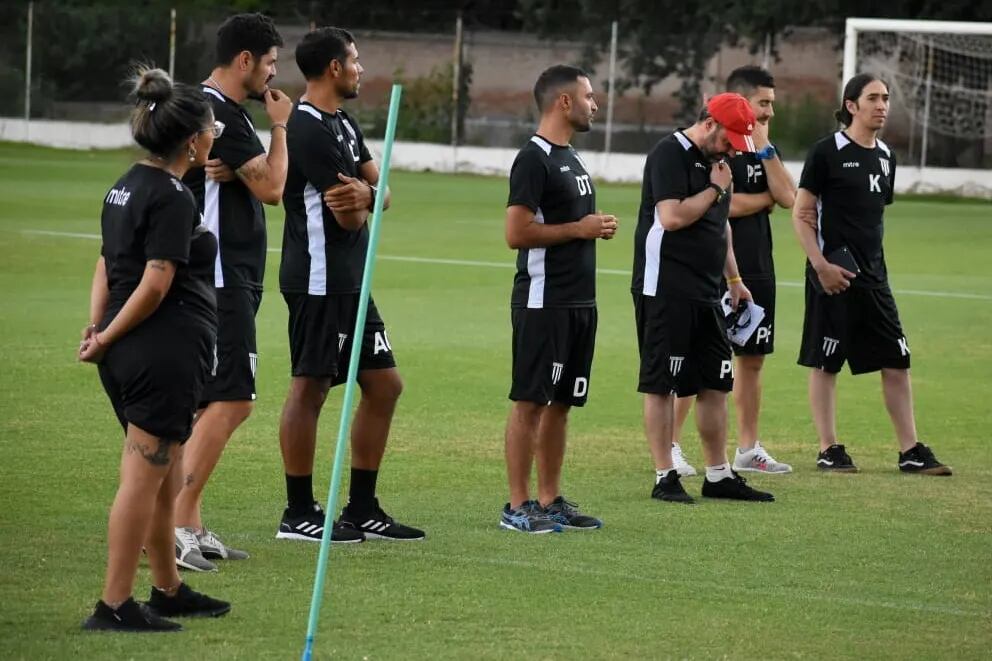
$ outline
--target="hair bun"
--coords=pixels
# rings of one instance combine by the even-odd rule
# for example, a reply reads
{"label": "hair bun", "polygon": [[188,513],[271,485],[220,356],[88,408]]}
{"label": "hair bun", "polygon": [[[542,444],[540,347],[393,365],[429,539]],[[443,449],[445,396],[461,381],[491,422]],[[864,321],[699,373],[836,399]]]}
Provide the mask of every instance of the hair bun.
{"label": "hair bun", "polygon": [[134,79],[134,94],[139,100],[146,101],[150,103],[164,101],[170,98],[173,93],[173,82],[165,71],[159,68],[139,69]]}

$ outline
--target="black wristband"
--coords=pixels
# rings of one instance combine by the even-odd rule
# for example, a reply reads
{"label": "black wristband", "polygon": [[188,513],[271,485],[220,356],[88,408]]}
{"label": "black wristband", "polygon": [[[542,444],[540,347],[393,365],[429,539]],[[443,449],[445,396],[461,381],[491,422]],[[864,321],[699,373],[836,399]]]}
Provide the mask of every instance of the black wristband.
{"label": "black wristband", "polygon": [[371,195],[371,199],[369,209],[370,211],[374,211],[377,194],[377,187],[371,184],[369,184]]}
{"label": "black wristband", "polygon": [[715,203],[719,203],[723,200],[726,195],[727,191],[714,182],[710,182],[707,187],[714,189],[717,193]]}

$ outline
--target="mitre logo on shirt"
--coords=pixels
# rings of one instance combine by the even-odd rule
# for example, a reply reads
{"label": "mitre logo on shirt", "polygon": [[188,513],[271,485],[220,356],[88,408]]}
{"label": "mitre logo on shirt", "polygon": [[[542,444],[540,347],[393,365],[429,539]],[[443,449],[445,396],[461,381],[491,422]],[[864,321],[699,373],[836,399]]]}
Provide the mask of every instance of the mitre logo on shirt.
{"label": "mitre logo on shirt", "polygon": [[106,198],[106,203],[124,207],[125,206],[131,194],[126,188],[122,187],[119,189],[111,189]]}
{"label": "mitre logo on shirt", "polygon": [[855,161],[856,162],[844,162],[843,164],[843,168],[856,168],[860,167],[860,163]]}

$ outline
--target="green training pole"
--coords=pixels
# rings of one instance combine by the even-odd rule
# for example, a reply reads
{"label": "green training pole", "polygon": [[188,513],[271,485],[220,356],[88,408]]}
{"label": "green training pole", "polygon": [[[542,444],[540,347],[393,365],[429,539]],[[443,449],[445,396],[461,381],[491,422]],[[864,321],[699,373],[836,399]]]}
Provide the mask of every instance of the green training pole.
{"label": "green training pole", "polygon": [[369,232],[369,243],[365,262],[357,315],[352,341],[349,366],[343,399],[339,428],[328,495],[326,501],[326,516],[320,548],[310,610],[305,646],[302,656],[303,661],[311,660],[327,570],[332,529],[333,514],[336,510],[336,502],[340,484],[346,440],[349,433],[362,342],[373,275],[384,202],[387,194],[392,150],[402,90],[402,86],[395,83],[392,87],[385,137],[383,157],[378,188],[380,192],[376,197]]}

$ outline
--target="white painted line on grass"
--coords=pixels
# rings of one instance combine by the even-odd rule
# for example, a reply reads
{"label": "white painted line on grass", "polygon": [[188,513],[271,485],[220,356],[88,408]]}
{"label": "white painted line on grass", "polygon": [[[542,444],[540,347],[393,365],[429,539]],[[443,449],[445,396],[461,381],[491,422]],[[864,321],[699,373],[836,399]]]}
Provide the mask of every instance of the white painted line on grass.
{"label": "white painted line on grass", "polygon": [[[407,256],[384,255],[380,253],[379,260],[442,265],[512,269],[516,268],[515,263],[510,261],[504,262],[498,262]],[[954,292],[906,289],[893,289],[894,294],[953,299],[992,301],[992,295],[963,292]],[[22,230],[21,234],[99,240],[102,236],[95,234],[65,232],[42,230]],[[599,268],[596,273],[607,275],[631,276],[630,270]],[[798,288],[805,287],[803,282],[777,280],[777,286]],[[281,248],[268,248],[268,252],[275,253],[281,252]]]}

